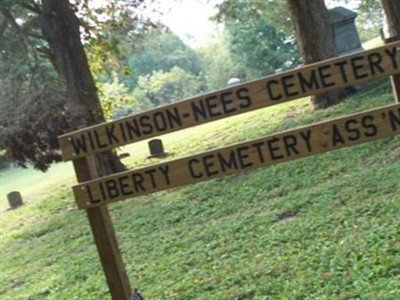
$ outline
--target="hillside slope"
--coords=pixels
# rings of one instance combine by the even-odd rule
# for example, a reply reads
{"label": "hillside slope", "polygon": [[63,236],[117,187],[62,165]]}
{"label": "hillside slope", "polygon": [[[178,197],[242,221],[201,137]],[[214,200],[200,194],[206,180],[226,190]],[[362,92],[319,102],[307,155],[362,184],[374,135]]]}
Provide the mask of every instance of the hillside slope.
{"label": "hillside slope", "polygon": [[[115,229],[132,286],[139,287],[146,299],[392,299],[396,299],[400,292],[400,226],[398,220],[400,209],[400,137],[395,137],[214,180],[128,200],[109,205]],[[109,299],[107,288],[85,213],[76,210],[68,179],[68,183],[42,192],[42,196],[19,209],[1,213],[1,277],[0,298],[6,299]],[[388,80],[381,80],[371,84],[342,104],[324,110],[313,112],[307,98],[250,113],[166,136],[164,142],[169,155],[166,160],[255,138],[276,132],[392,103],[393,98]],[[124,148],[133,154],[126,162],[133,167],[146,165],[160,161],[146,159],[146,143]]]}

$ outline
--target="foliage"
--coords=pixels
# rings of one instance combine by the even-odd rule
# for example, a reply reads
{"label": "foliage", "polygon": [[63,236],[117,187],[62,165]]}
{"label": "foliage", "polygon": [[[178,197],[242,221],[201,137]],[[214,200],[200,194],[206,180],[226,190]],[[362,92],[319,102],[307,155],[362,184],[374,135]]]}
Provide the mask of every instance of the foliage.
{"label": "foliage", "polygon": [[80,16],[82,26],[84,30],[83,38],[91,69],[95,77],[106,76],[104,77],[112,78],[114,72],[123,67],[121,63],[126,55],[125,48],[126,44],[130,44],[135,47],[142,43],[147,33],[153,28],[157,28],[158,24],[155,24],[150,20],[141,14],[140,7],[144,5],[145,0],[132,0],[128,1],[116,0],[101,3],[100,5],[94,1],[81,1],[77,3],[77,12]]}
{"label": "foliage", "polygon": [[216,15],[212,19],[220,23],[226,24],[231,22],[248,21],[252,19],[261,17],[266,20],[268,24],[273,24],[277,31],[282,32],[287,36],[294,36],[293,26],[289,16],[287,13],[286,2],[279,0],[257,1],[233,0],[225,0],[215,6],[218,10]]}
{"label": "foliage", "polygon": [[99,91],[99,95],[103,110],[107,119],[112,118],[116,111],[122,107],[135,105],[136,102],[131,92],[130,93],[125,85],[119,81],[117,77],[114,77],[113,81],[104,83],[100,82],[97,84]]}
{"label": "foliage", "polygon": [[380,31],[384,26],[384,14],[382,6],[380,0],[362,0],[359,5],[357,9],[358,15],[356,19],[356,25],[362,42],[365,42],[379,36]]}
{"label": "foliage", "polygon": [[129,40],[125,41],[124,51],[127,55],[124,63],[126,66],[121,69],[121,79],[130,89],[134,89],[138,83],[139,77],[151,75],[155,71],[169,72],[174,67],[178,67],[186,72],[198,75],[202,68],[201,62],[199,57],[195,51],[183,43],[180,38],[165,28],[160,27],[152,29],[148,32],[140,45]]}
{"label": "foliage", "polygon": [[10,162],[5,155],[6,153],[6,151],[4,150],[0,150],[0,170],[3,169],[5,169],[9,167],[10,166]]}
{"label": "foliage", "polygon": [[195,76],[176,66],[168,72],[160,71],[154,71],[151,76],[143,76],[139,77],[138,85],[134,92],[135,97],[140,103],[140,107],[147,108],[175,102],[195,95],[202,91],[202,82]]}
{"label": "foliage", "polygon": [[287,30],[283,30],[286,26],[279,26],[274,24],[272,20],[276,20],[272,17],[272,12],[279,9],[281,15],[286,13],[283,6],[274,0],[267,4],[262,2],[251,2],[250,5],[247,1],[239,0],[227,0],[218,6],[220,10],[215,19],[224,23],[228,38],[230,50],[234,60],[243,65],[246,71],[247,79],[252,79],[274,73],[276,69],[289,69],[299,64],[300,60],[300,56],[293,37],[293,33],[287,34]]}
{"label": "foliage", "polygon": [[210,41],[204,46],[197,50],[202,59],[204,68],[203,75],[207,91],[210,91],[223,88],[227,86],[227,83],[230,78],[235,78],[244,79],[246,75],[242,64],[232,57],[232,53],[230,51],[228,41],[226,34],[224,34]]}
{"label": "foliage", "polygon": [[[139,288],[146,299],[396,299],[400,292],[398,220],[400,187],[398,183],[400,138],[396,137],[382,140],[236,175],[121,202],[109,206],[131,285]],[[14,170],[3,173],[5,193],[11,183],[23,189],[36,188],[25,194],[28,204],[16,210],[2,211],[0,252],[2,256],[0,298],[5,299],[109,299],[109,294],[85,213],[77,210],[70,188],[74,181],[72,167],[58,165],[55,173],[26,176],[31,170]],[[348,101],[322,111],[313,111],[307,99],[268,108],[165,136],[164,143],[173,157],[195,153],[205,149],[233,143],[271,133],[394,102],[390,86],[386,80],[374,84]],[[135,153],[130,163],[132,167],[151,164],[155,161],[146,159],[147,142],[133,144],[129,150]]]}
{"label": "foliage", "polygon": [[[187,83],[189,77],[197,76],[202,69],[202,63],[198,54],[192,49],[183,43],[179,37],[160,24],[152,24],[153,26],[148,26],[129,34],[129,30],[118,28],[109,30],[108,37],[115,41],[116,46],[112,48],[110,52],[105,52],[100,40],[96,40],[86,47],[90,50],[91,67],[97,76],[100,92],[105,82],[117,80],[120,87],[119,95],[126,94],[124,98],[130,98],[130,93],[135,90],[137,101],[133,107],[133,101],[122,103],[117,108],[116,101],[101,101],[108,116],[118,117],[162,103],[167,103],[174,99],[179,99],[190,94],[194,89],[190,87],[188,92],[183,92],[181,86]],[[152,87],[147,87],[143,78],[154,77]],[[160,80],[165,82],[162,88],[153,84],[160,85]],[[177,67],[182,72],[172,70]],[[112,74],[118,72],[117,78]],[[180,84],[177,80],[183,80]]]}
{"label": "foliage", "polygon": [[[63,94],[55,79],[56,75],[52,66],[42,51],[46,43],[41,39],[36,17],[32,12],[18,6],[19,2],[1,4],[0,22],[5,26],[1,32],[0,39],[5,42],[0,43],[0,98],[1,103],[0,116],[0,148],[5,149],[7,158],[23,166],[29,163],[34,163],[35,167],[43,171],[47,169],[51,162],[61,160],[58,150],[57,136],[63,133],[71,120],[71,114],[66,109]],[[18,18],[18,23],[14,22],[14,13]],[[22,1],[20,5],[28,3]]]}
{"label": "foliage", "polygon": [[[8,159],[12,161],[16,161],[19,165],[24,166],[28,163],[34,163],[35,167],[40,170],[45,171],[51,162],[62,160],[58,150],[57,136],[63,133],[71,120],[60,95],[49,85],[44,84],[36,87],[36,92],[31,92],[24,102],[16,105],[11,102],[7,105],[2,106],[0,114],[0,147],[6,149]],[[1,98],[5,101],[8,101],[4,98],[10,95]],[[20,93],[19,97],[24,95],[24,93]]]}
{"label": "foliage", "polygon": [[229,36],[230,46],[234,59],[241,61],[246,67],[247,73],[250,78],[256,78],[274,73],[276,69],[280,69],[284,70],[292,68],[300,63],[300,59],[298,51],[295,46],[294,41],[286,40],[286,37],[278,32],[275,28],[267,23],[263,19],[259,19],[252,22],[244,23],[240,22],[229,30]]}
{"label": "foliage", "polygon": [[[65,93],[65,82],[60,83],[59,72],[55,72],[56,53],[51,51],[47,40],[42,31],[45,22],[40,22],[44,1],[28,0],[0,1],[0,51],[1,59],[0,72],[1,96],[1,119],[0,148],[6,149],[9,159],[23,165],[31,162],[36,168],[45,171],[52,162],[61,160],[58,149],[57,136],[63,133],[74,124],[81,124],[82,120],[76,122],[79,118],[77,110],[66,108],[72,106],[70,102],[77,101]],[[83,29],[82,40],[89,50],[93,68],[98,74],[110,72],[110,66],[116,67],[117,63],[115,57],[120,54],[119,45],[116,33],[133,38],[139,26],[144,33],[145,21],[136,13],[136,9],[142,4],[144,0],[133,0],[127,1],[115,0],[104,3],[103,7],[94,9],[90,8],[91,1],[77,0],[71,2],[75,12],[80,18],[80,24]],[[68,71],[58,69],[57,71],[68,73]],[[67,64],[62,66],[66,68],[72,64]],[[109,106],[110,102],[104,101]]]}

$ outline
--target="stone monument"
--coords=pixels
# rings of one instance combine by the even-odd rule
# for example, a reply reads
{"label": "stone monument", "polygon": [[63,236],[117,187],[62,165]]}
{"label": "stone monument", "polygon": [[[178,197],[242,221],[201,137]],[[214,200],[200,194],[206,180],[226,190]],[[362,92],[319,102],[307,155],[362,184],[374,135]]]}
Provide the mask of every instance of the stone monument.
{"label": "stone monument", "polygon": [[150,155],[149,158],[162,157],[166,156],[168,154],[164,152],[164,149],[163,144],[161,139],[153,139],[148,142],[148,143],[150,151]]}
{"label": "stone monument", "polygon": [[328,10],[330,22],[332,26],[333,30],[335,44],[338,55],[339,56],[345,55],[354,52],[361,51],[363,50],[355,24],[355,19],[358,15],[353,11],[340,6]]}
{"label": "stone monument", "polygon": [[21,193],[17,191],[12,191],[14,192],[10,192],[7,196],[9,204],[11,209],[14,209],[22,205],[23,205],[22,196],[21,198]]}

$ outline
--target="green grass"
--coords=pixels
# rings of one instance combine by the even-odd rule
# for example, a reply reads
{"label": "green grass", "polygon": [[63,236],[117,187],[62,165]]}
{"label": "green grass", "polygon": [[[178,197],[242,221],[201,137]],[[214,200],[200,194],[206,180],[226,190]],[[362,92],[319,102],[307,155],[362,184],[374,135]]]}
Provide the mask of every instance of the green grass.
{"label": "green grass", "polygon": [[[109,206],[125,264],[132,287],[140,287],[146,299],[343,299],[397,299],[400,292],[400,227],[399,223],[400,203],[400,137],[395,137],[214,180],[115,203]],[[110,299],[85,213],[76,209],[70,187],[74,181],[70,165],[59,164],[47,174],[39,175],[31,170],[2,172],[2,200],[7,190],[20,189],[28,200],[26,205],[18,209],[1,211],[1,278],[0,299]],[[307,98],[163,136],[165,149],[171,154],[165,159],[146,159],[149,154],[146,141],[120,149],[133,154],[124,161],[132,167],[138,167],[258,137],[275,132],[380,106],[393,102],[390,86],[387,80],[373,83],[343,103],[325,110],[313,111]]]}
{"label": "green grass", "polygon": [[384,45],[384,42],[380,36],[363,43],[362,47],[365,49],[370,49],[382,46]]}
{"label": "green grass", "polygon": [[19,169],[1,170],[0,177],[0,211],[2,212],[8,208],[7,193],[14,191],[20,191],[24,202],[28,204],[40,199],[46,191],[54,189],[54,186],[69,186],[73,183],[74,173],[71,163],[59,163],[54,165],[45,173],[40,172],[32,168],[24,169]]}

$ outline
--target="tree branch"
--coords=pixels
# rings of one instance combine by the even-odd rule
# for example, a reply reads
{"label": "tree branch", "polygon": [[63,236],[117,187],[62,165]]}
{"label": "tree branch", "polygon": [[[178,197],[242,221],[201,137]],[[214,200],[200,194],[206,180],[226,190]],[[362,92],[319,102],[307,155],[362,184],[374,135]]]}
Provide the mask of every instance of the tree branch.
{"label": "tree branch", "polygon": [[49,48],[45,47],[36,47],[36,51],[43,55],[44,57],[49,58],[53,65],[54,65],[54,61],[55,59],[54,55]]}
{"label": "tree branch", "polygon": [[35,16],[28,20],[21,29],[24,35],[26,36],[31,35],[31,33],[35,28],[39,28],[40,24],[40,20],[39,16]]}
{"label": "tree branch", "polygon": [[29,33],[28,35],[31,37],[39,39],[45,41],[47,41],[45,37],[43,35],[34,33]]}
{"label": "tree branch", "polygon": [[27,38],[23,31],[16,21],[12,14],[10,10],[6,8],[1,8],[0,10],[1,12],[8,24],[10,24],[13,29],[21,39],[22,40],[25,47],[26,48],[28,47],[28,43]]}
{"label": "tree branch", "polygon": [[5,20],[3,20],[0,25],[0,38],[1,38],[7,26],[7,21]]}
{"label": "tree branch", "polygon": [[[10,25],[13,30],[20,38],[22,42],[24,48],[28,51],[28,47],[34,50],[34,46],[30,42],[28,38],[31,37],[37,38],[46,41],[45,37],[39,34],[34,32],[34,29],[40,28],[40,17],[39,15],[31,17],[28,21],[26,21],[22,27],[17,22],[10,9],[11,8],[0,8],[0,12],[4,17],[6,23]],[[35,51],[31,51],[35,59],[37,60]],[[0,37],[1,40],[1,34]]]}
{"label": "tree branch", "polygon": [[3,20],[0,25],[0,44],[1,46],[3,42],[2,41],[3,35],[5,31],[5,30],[7,27],[7,21],[5,20]]}
{"label": "tree branch", "polygon": [[32,4],[29,4],[25,2],[20,3],[21,6],[29,10],[38,14],[42,13],[40,8],[36,3],[32,2]]}

